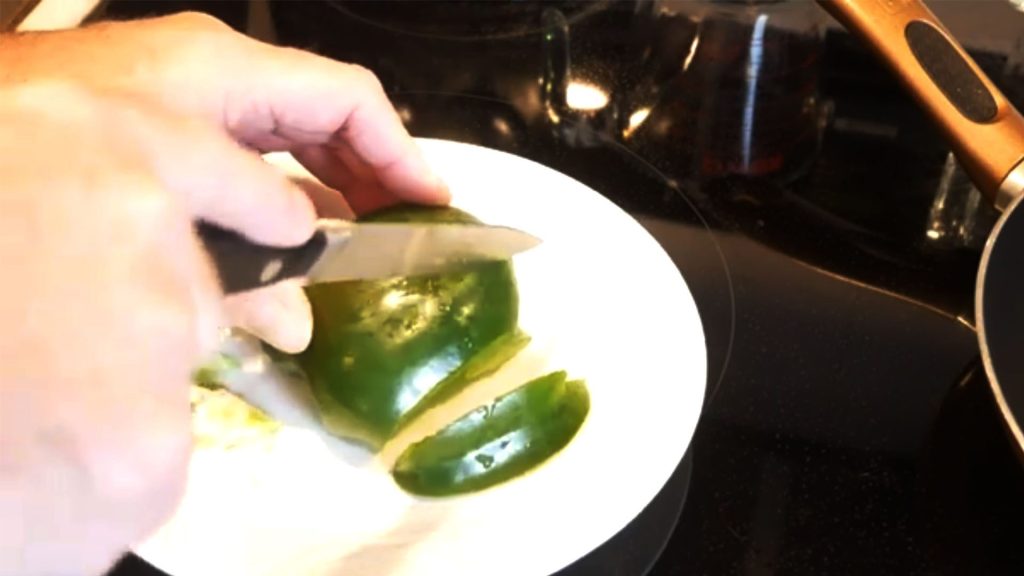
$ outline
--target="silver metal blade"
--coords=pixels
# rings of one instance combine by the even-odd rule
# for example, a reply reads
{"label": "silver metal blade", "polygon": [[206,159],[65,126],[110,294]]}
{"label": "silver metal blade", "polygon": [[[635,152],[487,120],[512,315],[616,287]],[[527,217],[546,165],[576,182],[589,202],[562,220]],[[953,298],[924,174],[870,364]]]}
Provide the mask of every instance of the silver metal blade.
{"label": "silver metal blade", "polygon": [[406,223],[354,223],[336,220],[321,220],[321,227],[327,233],[328,245],[320,259],[314,264],[307,275],[309,283],[359,279],[374,279],[444,272],[474,261],[507,259],[539,244],[540,240],[526,232],[506,227],[468,224]]}

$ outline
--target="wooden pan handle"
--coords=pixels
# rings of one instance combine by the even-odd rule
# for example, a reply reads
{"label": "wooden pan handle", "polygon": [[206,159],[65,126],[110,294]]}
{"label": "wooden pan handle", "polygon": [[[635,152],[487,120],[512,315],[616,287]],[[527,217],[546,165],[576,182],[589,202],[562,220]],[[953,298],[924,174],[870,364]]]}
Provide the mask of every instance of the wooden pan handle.
{"label": "wooden pan handle", "polygon": [[918,102],[940,127],[965,170],[982,193],[1001,210],[1024,191],[1024,120],[935,16],[920,0],[818,0],[819,4],[850,31],[865,40],[899,77]]}

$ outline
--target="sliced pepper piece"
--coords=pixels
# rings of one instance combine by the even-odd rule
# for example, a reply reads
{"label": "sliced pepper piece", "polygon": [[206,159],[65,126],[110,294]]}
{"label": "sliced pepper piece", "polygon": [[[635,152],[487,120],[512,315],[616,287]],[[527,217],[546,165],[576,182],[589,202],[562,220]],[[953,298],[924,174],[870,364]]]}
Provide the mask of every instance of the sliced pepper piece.
{"label": "sliced pepper piece", "polygon": [[198,369],[193,372],[192,379],[193,384],[210,390],[219,389],[224,387],[223,378],[232,372],[240,368],[240,363],[238,359],[224,353],[218,353],[211,359],[202,364]]}
{"label": "sliced pepper piece", "polygon": [[[323,425],[332,435],[364,443],[375,452],[416,415],[446,399],[514,356],[529,339],[518,330],[519,298],[511,261],[476,263],[454,272],[371,281],[351,281],[310,285],[306,289],[313,313],[313,336],[306,350],[292,358],[309,382]],[[361,219],[365,221],[425,221],[447,226],[478,222],[477,218],[454,207],[416,206],[405,205],[384,209]]]}
{"label": "sliced pepper piece", "polygon": [[196,447],[201,449],[211,447],[231,448],[272,437],[281,429],[282,425],[262,410],[227,388],[216,386],[212,387],[201,384],[193,384],[190,388],[190,398],[192,413],[192,430]]}
{"label": "sliced pepper piece", "polygon": [[588,391],[583,380],[568,380],[566,371],[556,371],[537,378],[497,398],[488,406],[482,406],[462,416],[436,433],[408,446],[396,461],[392,469],[392,475],[398,485],[410,493],[425,496],[448,496],[479,491],[522,475],[546,461],[560,451],[574,438],[589,412],[590,403]]}
{"label": "sliced pepper piece", "polygon": [[255,440],[272,436],[281,429],[281,424],[259,408],[227,387],[224,381],[242,366],[237,358],[221,353],[202,365],[193,373],[190,388],[190,397],[193,436],[197,449],[216,446],[229,448]]}

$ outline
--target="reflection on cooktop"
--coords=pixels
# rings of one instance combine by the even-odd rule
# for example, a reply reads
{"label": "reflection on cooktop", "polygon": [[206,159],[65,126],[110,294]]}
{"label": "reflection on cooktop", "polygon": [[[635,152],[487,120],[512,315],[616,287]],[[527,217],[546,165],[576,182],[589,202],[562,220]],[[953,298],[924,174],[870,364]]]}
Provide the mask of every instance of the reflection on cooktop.
{"label": "reflection on cooktop", "polygon": [[914,574],[929,551],[914,542],[921,537],[911,505],[918,496],[920,478],[915,463],[922,446],[928,444],[939,408],[956,378],[977,355],[973,332],[932,309],[845,280],[755,244],[738,234],[719,236],[732,272],[737,301],[736,336],[725,382],[710,400],[693,444],[694,476],[680,523],[651,575],[770,573]]}
{"label": "reflection on cooktop", "polygon": [[914,500],[914,520],[923,537],[919,545],[930,551],[929,573],[946,575],[971,574],[1020,574],[1024,564],[1024,548],[1019,545],[1019,530],[1014,529],[1024,517],[1024,466],[997,410],[981,362],[974,362],[965,371],[961,380],[951,389],[940,410],[930,437],[917,464],[919,477],[918,493]]}

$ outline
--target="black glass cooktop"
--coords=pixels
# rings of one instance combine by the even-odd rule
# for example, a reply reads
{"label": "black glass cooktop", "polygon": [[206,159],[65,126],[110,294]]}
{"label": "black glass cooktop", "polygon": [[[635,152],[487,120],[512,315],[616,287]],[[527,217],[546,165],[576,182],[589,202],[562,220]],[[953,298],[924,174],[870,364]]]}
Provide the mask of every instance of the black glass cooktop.
{"label": "black glass cooktop", "polygon": [[[972,313],[974,273],[994,214],[973,194],[934,129],[873,57],[845,33],[807,24],[810,2],[769,3],[753,14],[703,13],[705,2],[562,2],[124,1],[109,0],[94,18],[119,18],[201,9],[256,37],[364,65],[378,74],[412,134],[481,144],[531,158],[574,177],[611,199],[641,222],[672,256],[693,292],[707,333],[709,372],[703,416],[686,456],[654,502],[617,536],[559,575],[836,574],[1017,574],[1024,570],[1024,550],[1014,540],[1024,516],[1024,467],[1003,429],[981,366]],[[980,65],[1020,105],[1024,82],[1002,53],[976,52]],[[158,574],[131,555],[111,576]],[[734,3],[718,3],[722,10],[746,10]]]}

